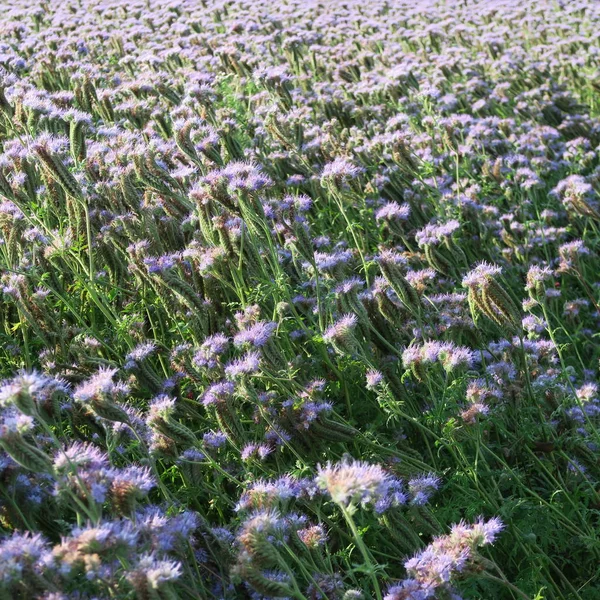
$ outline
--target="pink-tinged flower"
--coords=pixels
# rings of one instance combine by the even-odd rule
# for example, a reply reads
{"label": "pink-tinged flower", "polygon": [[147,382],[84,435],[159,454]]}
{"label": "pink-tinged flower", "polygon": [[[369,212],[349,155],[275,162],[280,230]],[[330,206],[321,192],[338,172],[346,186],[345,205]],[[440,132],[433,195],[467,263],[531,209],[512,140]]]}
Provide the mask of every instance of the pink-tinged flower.
{"label": "pink-tinged flower", "polygon": [[386,494],[390,476],[378,465],[368,463],[360,461],[345,461],[335,464],[328,463],[325,467],[319,467],[316,482],[319,487],[327,491],[335,503],[345,506],[352,504],[359,504],[364,505],[375,502]]}
{"label": "pink-tinged flower", "polygon": [[376,389],[384,380],[383,374],[376,370],[369,370],[366,374],[366,385],[367,389],[372,390]]}
{"label": "pink-tinged flower", "polygon": [[445,342],[431,341],[426,342],[422,345],[414,345],[410,346],[403,351],[402,358],[403,364],[405,368],[410,368],[415,364],[421,363],[426,364],[440,363],[446,371],[451,372],[455,370],[459,367],[471,368],[475,361],[475,353],[471,350],[465,347],[456,345],[451,342]]}
{"label": "pink-tinged flower", "polygon": [[536,265],[532,265],[528,270],[525,289],[527,291],[535,291],[540,285],[542,286],[553,278],[553,272],[551,268],[547,266],[543,267]]}
{"label": "pink-tinged flower", "polygon": [[477,417],[481,415],[484,416],[489,414],[489,407],[483,403],[477,402],[472,404],[466,409],[460,412],[460,417],[465,423],[469,424],[473,424],[477,422]]}
{"label": "pink-tinged flower", "polygon": [[299,530],[298,529],[297,534],[301,541],[310,549],[315,549],[325,545],[327,541],[327,535],[324,529],[321,525],[313,525]]}
{"label": "pink-tinged flower", "polygon": [[478,265],[465,276],[462,281],[463,286],[468,287],[477,287],[485,284],[489,279],[501,274],[502,270],[501,267],[483,262]]}
{"label": "pink-tinged flower", "polygon": [[450,534],[436,538],[422,551],[403,564],[410,576],[433,594],[438,589],[448,585],[454,576],[462,572],[469,566],[476,564],[478,558],[477,551],[479,547],[493,543],[504,527],[499,518],[493,518],[486,522],[482,518],[470,526],[463,522],[453,526]]}
{"label": "pink-tinged flower", "polygon": [[582,240],[574,240],[574,241],[561,245],[558,250],[559,250],[560,262],[556,273],[566,273],[577,268],[580,256],[585,256],[590,254],[590,250],[587,248]]}

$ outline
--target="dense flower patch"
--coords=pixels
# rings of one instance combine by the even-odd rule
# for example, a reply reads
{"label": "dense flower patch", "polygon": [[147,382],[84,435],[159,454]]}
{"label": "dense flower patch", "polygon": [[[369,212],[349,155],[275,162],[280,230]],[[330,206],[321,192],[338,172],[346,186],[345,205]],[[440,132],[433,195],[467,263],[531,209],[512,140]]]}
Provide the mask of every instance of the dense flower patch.
{"label": "dense flower patch", "polygon": [[600,271],[600,3],[590,0],[569,2],[506,0],[107,0],[13,1],[0,3],[0,549],[0,598],[10,600],[144,600],[270,598],[321,600],[596,599],[600,597],[599,373]]}

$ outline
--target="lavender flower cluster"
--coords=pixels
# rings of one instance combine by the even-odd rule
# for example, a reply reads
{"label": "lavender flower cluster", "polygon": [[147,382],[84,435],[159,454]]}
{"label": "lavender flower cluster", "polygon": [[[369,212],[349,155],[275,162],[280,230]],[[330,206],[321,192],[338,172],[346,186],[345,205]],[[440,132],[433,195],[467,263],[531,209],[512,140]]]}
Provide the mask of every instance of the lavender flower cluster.
{"label": "lavender flower cluster", "polygon": [[600,103],[600,4],[593,0],[394,0],[163,0],[0,1],[0,443],[0,598],[20,600],[173,600],[180,599],[409,600],[507,599],[593,600],[599,597],[600,441]]}

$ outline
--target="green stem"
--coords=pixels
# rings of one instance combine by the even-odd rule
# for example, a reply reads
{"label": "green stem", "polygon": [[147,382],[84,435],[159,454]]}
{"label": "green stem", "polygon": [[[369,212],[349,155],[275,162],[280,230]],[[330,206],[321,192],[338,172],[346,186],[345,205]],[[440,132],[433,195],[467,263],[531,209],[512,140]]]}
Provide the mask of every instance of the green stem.
{"label": "green stem", "polygon": [[369,575],[377,600],[382,600],[382,593],[375,572],[375,568],[370,554],[351,515],[352,508],[339,504],[340,508],[347,523],[350,528],[357,547],[362,555],[364,562],[367,567]]}

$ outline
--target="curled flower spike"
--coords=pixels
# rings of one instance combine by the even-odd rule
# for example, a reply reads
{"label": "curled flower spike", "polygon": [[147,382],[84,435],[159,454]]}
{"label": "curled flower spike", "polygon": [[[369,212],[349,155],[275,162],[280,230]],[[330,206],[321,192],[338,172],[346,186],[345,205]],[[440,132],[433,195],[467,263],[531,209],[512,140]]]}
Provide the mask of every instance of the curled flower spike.
{"label": "curled flower spike", "polygon": [[355,354],[359,348],[359,343],[354,333],[354,331],[358,323],[358,317],[354,314],[346,314],[337,321],[323,333],[323,340],[333,345],[342,353],[346,352],[350,354]]}
{"label": "curled flower spike", "polygon": [[474,316],[482,314],[501,327],[513,331],[522,331],[522,319],[519,309],[502,286],[498,282],[496,278],[501,272],[501,267],[484,263],[480,264],[463,278],[463,286],[468,289],[468,301]]}
{"label": "curled flower spike", "polygon": [[52,471],[52,461],[34,442],[27,439],[34,428],[34,419],[20,412],[14,407],[9,407],[0,411],[0,447],[16,462],[28,470],[38,473],[48,473]]}
{"label": "curled flower spike", "polygon": [[41,161],[45,168],[52,178],[58,182],[64,190],[74,198],[82,198],[82,193],[81,187],[77,180],[61,159],[59,156],[60,149],[66,144],[60,139],[45,134],[38,137],[32,148]]}
{"label": "curled flower spike", "polygon": [[546,297],[545,290],[546,282],[550,281],[553,276],[553,271],[548,267],[541,267],[537,265],[532,265],[528,270],[525,289],[528,292],[531,299],[536,302],[542,301]]}
{"label": "curled flower spike", "polygon": [[86,381],[75,388],[73,396],[76,401],[89,408],[94,414],[106,420],[127,423],[129,422],[129,417],[125,411],[119,406],[118,401],[129,392],[129,387],[125,384],[119,382],[114,384],[113,379],[118,370],[109,368],[101,368],[98,372]]}

